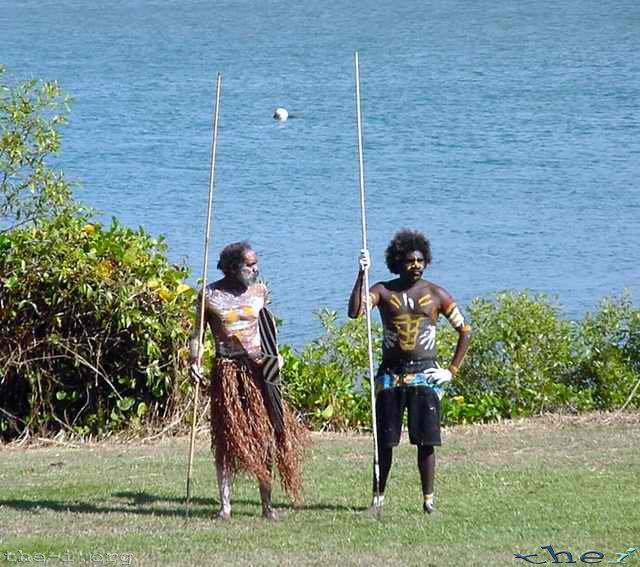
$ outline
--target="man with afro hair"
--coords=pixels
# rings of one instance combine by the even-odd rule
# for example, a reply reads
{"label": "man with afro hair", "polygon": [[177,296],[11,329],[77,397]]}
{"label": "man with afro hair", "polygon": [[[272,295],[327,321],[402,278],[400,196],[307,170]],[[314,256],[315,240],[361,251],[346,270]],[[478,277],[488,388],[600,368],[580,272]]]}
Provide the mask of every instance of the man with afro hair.
{"label": "man with afro hair", "polygon": [[[390,272],[399,276],[389,281],[376,283],[369,291],[370,306],[379,308],[383,325],[382,361],[375,378],[378,443],[378,457],[380,468],[379,486],[374,482],[371,512],[380,513],[384,500],[384,493],[392,461],[393,448],[400,442],[403,413],[407,407],[410,442],[418,447],[418,466],[423,492],[423,511],[429,515],[435,511],[434,504],[435,446],[441,445],[440,424],[440,401],[445,387],[456,375],[468,348],[471,330],[450,294],[443,288],[422,278],[424,271],[432,260],[430,244],[423,234],[414,230],[404,229],[396,233],[386,251],[386,263]],[[440,315],[445,316],[458,334],[456,349],[448,368],[441,368],[436,361],[436,324]],[[364,274],[370,264],[368,251],[362,250],[359,260],[360,269],[350,298],[348,312],[349,317],[356,318],[364,314],[366,302],[363,288]]]}
{"label": "man with afro hair", "polygon": [[[231,492],[233,475],[239,471],[249,472],[258,477],[263,517],[269,520],[277,519],[271,500],[272,474],[272,463],[275,462],[285,492],[295,500],[300,500],[302,484],[301,467],[302,450],[306,437],[306,430],[298,422],[286,403],[281,400],[280,416],[276,418],[268,399],[268,390],[262,370],[269,356],[262,352],[259,324],[261,312],[268,301],[268,291],[265,285],[257,281],[258,271],[258,257],[247,241],[231,243],[222,250],[217,267],[225,276],[205,287],[205,324],[212,331],[216,347],[216,354],[210,381],[211,407],[211,434],[220,498],[220,510],[215,518],[225,521],[231,518]],[[196,325],[190,345],[192,378],[202,380],[202,361],[199,349],[202,337],[198,337],[199,330]],[[200,320],[200,303],[203,298],[199,295],[196,308],[196,321]]]}

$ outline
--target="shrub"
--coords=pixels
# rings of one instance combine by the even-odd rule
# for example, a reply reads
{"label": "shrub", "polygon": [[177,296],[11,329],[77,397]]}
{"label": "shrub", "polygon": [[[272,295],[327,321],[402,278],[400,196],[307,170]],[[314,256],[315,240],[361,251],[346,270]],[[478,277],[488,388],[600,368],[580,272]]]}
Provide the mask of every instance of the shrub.
{"label": "shrub", "polygon": [[[559,308],[544,295],[533,296],[526,292],[499,292],[494,299],[475,299],[468,309],[468,319],[474,331],[471,346],[463,368],[449,391],[450,400],[445,401],[445,417],[462,421],[489,421],[501,417],[538,414],[559,409],[585,410],[592,407],[591,395],[567,381],[573,365],[571,323],[559,317]],[[445,361],[451,357],[455,343],[455,333],[450,329],[444,329],[441,338],[441,352]],[[463,396],[465,408],[455,408],[450,402],[457,396]]]}
{"label": "shrub", "polygon": [[108,229],[71,215],[61,215],[34,228],[16,229],[0,237],[0,398],[0,431],[5,438],[33,432],[45,433],[62,428],[82,434],[107,432],[148,419],[160,419],[171,414],[179,397],[190,327],[189,317],[194,293],[182,280],[188,275],[186,269],[170,266],[164,256],[165,245],[141,230],[136,231],[120,226],[115,220]]}
{"label": "shrub", "polygon": [[[634,308],[628,295],[603,299],[596,312],[587,314],[577,327],[574,340],[576,352],[576,366],[571,380],[579,387],[593,391],[595,407],[605,410],[621,407],[628,400],[640,378],[640,309]],[[640,407],[640,396],[633,396],[630,401],[631,406]]]}
{"label": "shrub", "polygon": [[[363,429],[370,426],[371,421],[366,326],[364,319],[352,320],[338,325],[335,311],[322,310],[316,313],[324,328],[324,335],[309,344],[297,355],[289,346],[282,349],[285,360],[283,379],[286,385],[285,394],[290,403],[302,414],[313,429],[330,430]],[[380,349],[380,328],[374,326],[374,352]]]}

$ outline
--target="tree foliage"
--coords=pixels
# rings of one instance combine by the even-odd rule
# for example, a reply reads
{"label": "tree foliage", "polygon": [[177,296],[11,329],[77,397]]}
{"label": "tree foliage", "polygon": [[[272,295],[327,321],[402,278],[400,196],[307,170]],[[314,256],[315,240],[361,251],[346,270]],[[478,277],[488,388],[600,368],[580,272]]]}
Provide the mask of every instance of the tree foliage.
{"label": "tree foliage", "polygon": [[31,80],[12,85],[5,80],[6,74],[5,68],[0,65],[0,232],[6,232],[13,227],[39,221],[74,206],[71,189],[61,172],[51,167],[49,160],[60,150],[60,129],[67,121],[68,97],[63,94],[55,81],[43,81]]}
{"label": "tree foliage", "polygon": [[185,381],[186,351],[191,326],[193,290],[183,282],[188,275],[187,269],[170,265],[166,257],[166,246],[161,239],[154,239],[142,229],[134,231],[114,221],[107,229],[92,221],[75,200],[63,175],[49,164],[60,148],[60,128],[67,122],[68,100],[55,82],[33,80],[10,85],[4,80],[5,68],[0,68],[0,437],[8,438],[35,433],[45,434],[63,429],[81,435],[104,434],[126,427],[171,417],[189,386]]}

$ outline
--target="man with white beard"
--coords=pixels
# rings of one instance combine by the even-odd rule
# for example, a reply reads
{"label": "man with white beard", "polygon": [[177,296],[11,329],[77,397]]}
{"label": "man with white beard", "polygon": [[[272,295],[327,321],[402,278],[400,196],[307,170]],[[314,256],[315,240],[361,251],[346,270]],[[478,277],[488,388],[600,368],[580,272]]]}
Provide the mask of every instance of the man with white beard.
{"label": "man with white beard", "polygon": [[[227,520],[231,517],[231,492],[233,476],[238,471],[247,471],[254,474],[259,482],[263,517],[269,520],[278,519],[271,503],[272,465],[275,461],[284,490],[296,501],[300,498],[302,482],[301,472],[302,452],[306,431],[297,421],[285,402],[280,401],[277,419],[271,408],[262,369],[268,359],[262,351],[259,327],[260,312],[268,302],[268,291],[265,285],[258,282],[258,256],[247,241],[229,244],[221,251],[218,267],[224,274],[223,278],[207,286],[205,293],[205,323],[212,331],[216,346],[216,355],[211,377],[211,435],[220,496],[220,508],[216,519]],[[202,380],[202,360],[198,358],[199,337],[197,327],[191,339],[191,374],[194,379]],[[200,296],[196,308],[196,322],[200,316]]]}

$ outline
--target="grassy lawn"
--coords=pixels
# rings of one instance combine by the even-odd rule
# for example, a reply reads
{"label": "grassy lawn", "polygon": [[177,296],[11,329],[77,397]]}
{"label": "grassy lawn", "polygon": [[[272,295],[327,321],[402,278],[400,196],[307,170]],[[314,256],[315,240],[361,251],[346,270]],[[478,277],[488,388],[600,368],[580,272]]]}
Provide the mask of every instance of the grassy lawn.
{"label": "grassy lawn", "polygon": [[532,560],[553,562],[541,545],[571,551],[578,566],[585,551],[596,550],[605,554],[602,566],[630,547],[639,547],[623,564],[640,566],[640,415],[579,417],[549,417],[483,426],[456,427],[445,431],[444,445],[437,453],[436,503],[442,514],[435,518],[423,516],[415,448],[403,443],[398,449],[387,490],[384,516],[378,521],[364,513],[370,499],[371,440],[365,436],[315,435],[306,463],[305,503],[298,509],[291,508],[279,489],[274,497],[282,519],[273,525],[261,519],[258,489],[250,478],[237,478],[234,493],[234,518],[222,525],[210,519],[217,507],[214,475],[206,434],[198,440],[191,517],[186,522],[183,506],[188,445],[187,438],[173,438],[147,443],[104,443],[75,447],[50,445],[0,448],[0,564],[25,564],[144,565],[410,565],[527,565],[512,554],[540,554]]}

